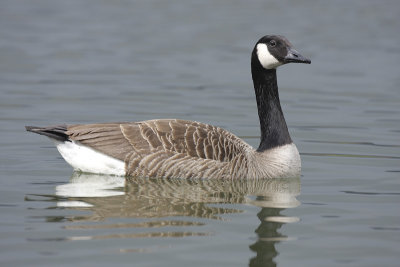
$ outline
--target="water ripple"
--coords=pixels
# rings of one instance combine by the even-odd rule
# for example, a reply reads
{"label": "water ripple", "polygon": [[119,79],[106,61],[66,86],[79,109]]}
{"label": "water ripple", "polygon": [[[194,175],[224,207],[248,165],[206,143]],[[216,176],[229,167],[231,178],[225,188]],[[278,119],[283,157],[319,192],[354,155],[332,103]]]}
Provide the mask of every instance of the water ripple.
{"label": "water ripple", "polygon": [[362,145],[369,146],[386,147],[400,147],[400,145],[386,144],[378,144],[371,142],[357,142],[339,141],[330,141],[312,140],[301,140],[304,142],[316,143],[335,144],[343,144],[348,145],[346,144],[355,145]]}
{"label": "water ripple", "polygon": [[340,191],[347,194],[351,194],[366,195],[394,195],[399,196],[400,194],[400,193],[396,192],[389,192],[385,193],[377,192],[368,192],[352,191]]}
{"label": "water ripple", "polygon": [[306,153],[302,152],[304,153],[299,153],[302,155],[311,156],[315,156],[322,157],[320,156],[333,157],[340,157],[359,158],[368,158],[387,159],[400,159],[400,157],[394,156],[375,155],[366,155],[348,154],[330,153]]}

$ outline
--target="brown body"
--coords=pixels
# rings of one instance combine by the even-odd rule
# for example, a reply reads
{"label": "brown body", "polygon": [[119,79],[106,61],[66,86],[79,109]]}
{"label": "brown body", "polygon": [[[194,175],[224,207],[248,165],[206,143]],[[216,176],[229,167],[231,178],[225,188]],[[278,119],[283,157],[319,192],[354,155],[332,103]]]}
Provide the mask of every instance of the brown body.
{"label": "brown body", "polygon": [[221,128],[197,122],[172,119],[162,119],[131,123],[121,123],[74,125],[67,126],[66,132],[70,140],[76,141],[95,150],[124,162],[127,176],[160,177],[179,177],[194,178],[215,177],[224,178],[231,177],[236,178],[248,176],[248,161],[246,154],[254,149],[239,138],[227,131]]}

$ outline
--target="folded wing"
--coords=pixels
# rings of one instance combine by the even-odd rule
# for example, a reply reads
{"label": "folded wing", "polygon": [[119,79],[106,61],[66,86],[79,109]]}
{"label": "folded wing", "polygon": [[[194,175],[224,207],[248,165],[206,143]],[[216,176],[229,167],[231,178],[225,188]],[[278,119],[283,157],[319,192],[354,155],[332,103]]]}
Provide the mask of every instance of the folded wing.
{"label": "folded wing", "polygon": [[221,128],[197,122],[172,119],[164,119],[130,123],[121,123],[74,125],[68,126],[67,134],[71,140],[78,141],[83,144],[112,157],[125,161],[128,175],[163,176],[181,176],[189,177],[209,175],[221,175],[221,172],[228,173],[234,170],[239,163],[243,163],[246,150],[253,148],[231,133]]}

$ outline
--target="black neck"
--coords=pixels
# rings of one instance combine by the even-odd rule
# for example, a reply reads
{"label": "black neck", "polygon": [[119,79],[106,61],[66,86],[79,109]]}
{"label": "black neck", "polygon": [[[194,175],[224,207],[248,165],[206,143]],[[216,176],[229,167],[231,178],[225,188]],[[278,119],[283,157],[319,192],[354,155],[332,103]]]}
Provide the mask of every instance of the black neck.
{"label": "black neck", "polygon": [[292,143],[280,104],[277,81],[276,69],[272,69],[268,70],[263,68],[258,61],[252,61],[252,74],[256,97],[261,131],[261,139],[259,148],[256,150],[260,152],[268,149],[279,146]]}

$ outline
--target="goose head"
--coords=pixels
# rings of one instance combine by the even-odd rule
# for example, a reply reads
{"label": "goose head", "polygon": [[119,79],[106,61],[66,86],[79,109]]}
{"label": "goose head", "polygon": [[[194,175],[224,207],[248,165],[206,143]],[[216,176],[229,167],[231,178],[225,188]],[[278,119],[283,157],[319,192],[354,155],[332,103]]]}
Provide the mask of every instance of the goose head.
{"label": "goose head", "polygon": [[253,51],[252,58],[252,65],[255,64],[267,70],[274,69],[284,64],[291,63],[303,63],[310,64],[311,60],[302,56],[301,54],[294,49],[292,45],[284,36],[278,35],[266,35],[257,42]]}

